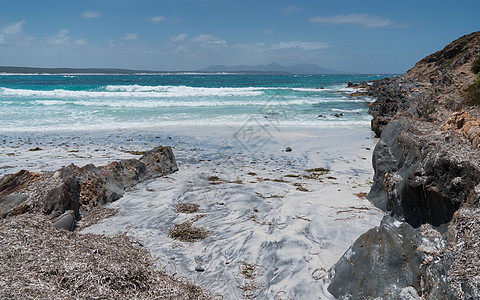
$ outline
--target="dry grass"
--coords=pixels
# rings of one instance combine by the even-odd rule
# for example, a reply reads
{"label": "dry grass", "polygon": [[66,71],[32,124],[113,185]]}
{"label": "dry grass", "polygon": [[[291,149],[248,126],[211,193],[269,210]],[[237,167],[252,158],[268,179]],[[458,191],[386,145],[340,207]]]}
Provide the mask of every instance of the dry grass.
{"label": "dry grass", "polygon": [[463,287],[466,283],[476,290],[480,290],[480,209],[473,209],[463,208],[456,212],[456,217],[454,217],[454,223],[456,243],[450,248],[455,254],[455,259],[449,271],[449,276],[451,280],[451,285],[459,298],[463,299],[465,297]]}
{"label": "dry grass", "polygon": [[311,173],[318,173],[322,175],[329,173],[331,171],[327,168],[320,167],[318,168],[307,169],[304,171]]}
{"label": "dry grass", "polygon": [[93,225],[104,219],[111,217],[117,214],[118,210],[118,209],[99,206],[96,207],[88,211],[83,215],[81,220],[76,224],[76,231],[79,231],[85,228]]}
{"label": "dry grass", "polygon": [[200,211],[199,207],[201,207],[197,204],[190,203],[186,202],[184,202],[176,205],[176,211],[180,213],[185,213],[189,214],[198,212]]}
{"label": "dry grass", "polygon": [[171,238],[186,242],[194,242],[203,239],[207,237],[209,232],[201,227],[196,227],[192,226],[194,221],[187,221],[179,224],[175,224],[171,229],[170,228],[168,233]]}
{"label": "dry grass", "polygon": [[149,253],[144,249],[134,246],[126,236],[108,237],[90,234],[79,234],[53,228],[45,216],[38,214],[25,214],[0,220],[0,299],[208,299],[207,295],[199,288],[189,283],[182,282],[156,269]]}

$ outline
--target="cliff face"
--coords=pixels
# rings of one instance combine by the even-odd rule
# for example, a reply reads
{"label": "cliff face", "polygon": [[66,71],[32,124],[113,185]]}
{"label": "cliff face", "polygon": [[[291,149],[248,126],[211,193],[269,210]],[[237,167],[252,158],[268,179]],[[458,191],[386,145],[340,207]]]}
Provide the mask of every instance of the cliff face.
{"label": "cliff face", "polygon": [[[480,55],[480,31],[462,37],[448,45],[444,49],[426,57],[419,62],[403,76],[392,78],[388,78],[374,82],[371,89],[372,95],[378,100],[370,106],[369,112],[374,117],[372,121],[372,129],[379,137],[386,124],[401,117],[410,117],[419,121],[434,122],[438,124],[445,122],[451,113],[462,108],[464,100],[463,94],[466,88],[474,82],[476,76],[472,71],[472,67],[475,61]],[[478,111],[475,111],[475,116],[479,116]]]}
{"label": "cliff face", "polygon": [[[421,60],[403,76],[381,80],[373,83],[370,90],[376,100],[369,108],[373,117],[372,130],[381,138],[373,153],[374,181],[368,199],[395,218],[386,217],[379,227],[368,232],[358,239],[351,248],[331,270],[332,282],[328,290],[337,298],[371,298],[380,297],[393,299],[419,297],[430,299],[446,298],[455,299],[480,299],[480,264],[479,255],[471,251],[471,244],[480,245],[479,216],[475,213],[480,203],[480,108],[466,101],[466,92],[479,80],[472,67],[480,56],[480,31],[460,38],[439,51]],[[374,288],[369,281],[376,282]]]}

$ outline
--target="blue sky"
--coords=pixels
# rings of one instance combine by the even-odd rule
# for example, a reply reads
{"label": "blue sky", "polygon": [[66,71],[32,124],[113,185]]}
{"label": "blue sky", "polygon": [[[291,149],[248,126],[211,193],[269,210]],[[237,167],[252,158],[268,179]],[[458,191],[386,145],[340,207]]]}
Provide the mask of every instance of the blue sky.
{"label": "blue sky", "polygon": [[387,1],[346,1],[222,0],[178,0],[174,1],[154,0],[2,0],[0,15],[0,65],[48,67],[109,67],[154,70],[196,70],[214,64],[236,65],[241,64],[266,64],[274,62],[286,65],[301,63],[312,63],[338,70],[366,73],[403,73],[425,56],[444,47],[448,43],[463,35],[480,30],[479,14],[480,0],[455,2],[420,0]]}

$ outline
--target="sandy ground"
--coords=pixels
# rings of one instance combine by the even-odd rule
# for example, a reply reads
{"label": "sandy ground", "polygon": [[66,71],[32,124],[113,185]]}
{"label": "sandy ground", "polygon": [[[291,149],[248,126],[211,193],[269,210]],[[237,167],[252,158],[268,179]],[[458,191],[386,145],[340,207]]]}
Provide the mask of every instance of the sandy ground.
{"label": "sandy ground", "polygon": [[[328,282],[326,272],[361,234],[379,224],[383,214],[360,196],[369,190],[372,176],[371,155],[376,142],[367,126],[358,128],[320,128],[261,126],[253,121],[239,128],[225,127],[166,127],[157,129],[73,132],[0,133],[0,175],[24,169],[36,171],[53,170],[73,162],[81,166],[90,163],[101,165],[122,158],[139,157],[127,152],[148,150],[159,145],[172,145],[180,169],[177,173],[141,184],[109,207],[120,209],[117,215],[87,229],[82,232],[112,235],[124,233],[148,249],[157,260],[159,268],[188,280],[226,299],[246,298],[309,299],[327,299],[332,297],[326,289]],[[183,242],[168,237],[169,228],[187,221],[209,232],[205,239],[194,242]],[[199,204],[199,211],[189,214],[176,211],[179,203]],[[292,152],[284,151],[291,146]]]}

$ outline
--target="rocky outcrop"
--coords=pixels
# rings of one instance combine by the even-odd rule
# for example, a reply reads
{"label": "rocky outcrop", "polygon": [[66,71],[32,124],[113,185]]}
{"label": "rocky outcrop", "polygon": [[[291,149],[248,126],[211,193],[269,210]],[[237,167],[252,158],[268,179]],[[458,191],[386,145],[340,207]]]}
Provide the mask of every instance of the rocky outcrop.
{"label": "rocky outcrop", "polygon": [[[81,218],[80,209],[89,210],[96,206],[112,202],[123,196],[125,191],[142,181],[175,172],[178,168],[171,148],[161,146],[145,153],[140,159],[132,159],[117,161],[105,166],[97,167],[93,165],[87,165],[83,167],[79,167],[73,164],[53,172],[49,172],[42,174],[33,173],[23,170],[15,174],[7,175],[0,180],[0,217],[22,214],[28,211],[40,210],[51,217],[59,227],[73,230],[70,224],[71,215],[76,221]],[[62,215],[67,211],[67,215]]]}
{"label": "rocky outcrop", "polygon": [[[370,92],[377,100],[368,108],[373,117],[372,129],[379,137],[386,124],[403,116],[412,117],[421,121],[434,122],[440,125],[454,112],[464,107],[464,91],[475,81],[476,75],[472,72],[472,67],[475,61],[480,55],[480,31],[462,37],[448,45],[443,49],[421,60],[403,76],[388,78],[374,82],[371,86]],[[478,118],[479,114],[477,110],[474,117]]]}
{"label": "rocky outcrop", "polygon": [[474,245],[480,245],[480,220],[475,212],[480,203],[480,108],[469,106],[465,99],[465,92],[475,81],[477,75],[472,72],[472,65],[480,56],[480,31],[458,39],[443,49],[423,59],[404,75],[374,82],[368,90],[377,100],[369,106],[373,117],[372,129],[380,138],[373,155],[374,181],[367,199],[389,214],[378,227],[362,235],[331,270],[331,283],[328,289],[335,297],[345,299],[357,298],[368,299],[380,298],[401,299],[414,299],[418,296],[424,299],[480,299],[480,261],[471,250]]}

